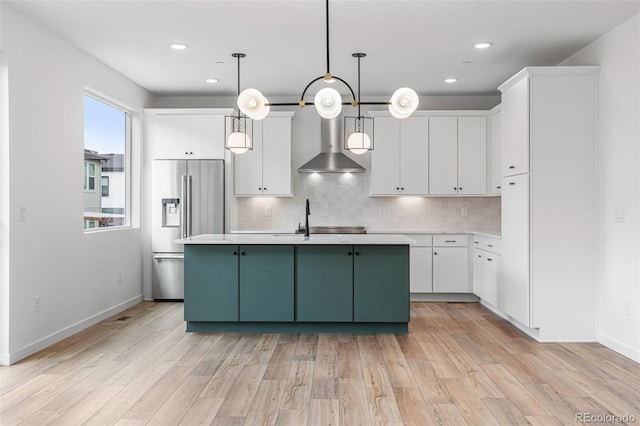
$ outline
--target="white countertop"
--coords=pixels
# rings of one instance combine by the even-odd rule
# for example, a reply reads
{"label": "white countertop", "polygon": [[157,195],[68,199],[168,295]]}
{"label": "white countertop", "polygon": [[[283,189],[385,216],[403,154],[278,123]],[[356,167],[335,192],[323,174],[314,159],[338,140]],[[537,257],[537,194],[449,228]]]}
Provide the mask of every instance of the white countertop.
{"label": "white countertop", "polygon": [[250,234],[245,233],[241,234],[203,234],[184,239],[179,239],[174,242],[181,244],[254,244],[277,245],[349,245],[353,244],[366,245],[412,245],[416,243],[414,240],[404,235],[388,234],[383,235],[377,234],[313,234],[306,240],[302,234],[269,234],[259,233]]}
{"label": "white countertop", "polygon": [[[495,238],[501,238],[501,231],[449,231],[433,229],[367,229],[367,234],[390,234],[401,235],[424,234],[466,234],[483,236]],[[290,229],[286,230],[237,230],[231,231],[231,234],[266,234],[270,235],[279,234],[289,234],[294,235],[294,231]]]}

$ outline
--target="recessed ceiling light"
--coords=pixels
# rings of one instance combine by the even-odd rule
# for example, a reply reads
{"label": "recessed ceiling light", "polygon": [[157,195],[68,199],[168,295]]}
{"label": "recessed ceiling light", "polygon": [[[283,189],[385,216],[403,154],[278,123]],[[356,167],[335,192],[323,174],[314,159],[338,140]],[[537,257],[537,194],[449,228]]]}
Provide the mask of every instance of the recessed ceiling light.
{"label": "recessed ceiling light", "polygon": [[188,45],[183,43],[171,43],[170,42],[169,47],[175,50],[183,50],[188,48]]}
{"label": "recessed ceiling light", "polygon": [[208,78],[204,81],[207,83],[214,84],[214,83],[218,83],[219,81],[219,79],[215,78]]}
{"label": "recessed ceiling light", "polygon": [[449,83],[449,84],[454,83],[458,81],[458,78],[456,77],[449,77],[451,78],[446,78],[445,77],[444,82]]}
{"label": "recessed ceiling light", "polygon": [[474,44],[474,47],[477,49],[485,49],[490,47],[494,44],[491,42],[482,42]]}

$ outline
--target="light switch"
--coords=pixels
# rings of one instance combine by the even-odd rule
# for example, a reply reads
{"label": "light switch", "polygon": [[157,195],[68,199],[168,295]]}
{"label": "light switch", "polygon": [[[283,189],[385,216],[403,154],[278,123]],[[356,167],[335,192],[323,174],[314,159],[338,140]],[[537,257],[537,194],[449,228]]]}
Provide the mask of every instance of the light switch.
{"label": "light switch", "polygon": [[19,221],[24,222],[26,222],[28,219],[28,211],[26,207],[19,206]]}
{"label": "light switch", "polygon": [[615,211],[615,223],[625,223],[625,208],[616,208]]}

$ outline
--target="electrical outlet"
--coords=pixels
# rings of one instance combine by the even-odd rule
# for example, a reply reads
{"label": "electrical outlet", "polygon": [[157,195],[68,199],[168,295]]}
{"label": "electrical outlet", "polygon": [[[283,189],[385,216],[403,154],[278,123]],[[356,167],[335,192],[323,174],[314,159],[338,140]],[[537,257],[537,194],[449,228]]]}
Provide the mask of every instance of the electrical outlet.
{"label": "electrical outlet", "polygon": [[24,222],[26,222],[28,219],[28,211],[26,207],[19,206],[19,221]]}
{"label": "electrical outlet", "polygon": [[118,271],[117,276],[117,283],[120,284],[122,283],[122,271]]}
{"label": "electrical outlet", "polygon": [[616,208],[615,211],[615,223],[625,223],[625,208]]}
{"label": "electrical outlet", "polygon": [[40,297],[38,296],[35,297],[34,306],[34,312],[39,312],[40,310]]}
{"label": "electrical outlet", "polygon": [[269,217],[270,216],[272,215],[272,208],[270,207],[265,207],[265,216]]}
{"label": "electrical outlet", "polygon": [[631,314],[631,302],[628,300],[626,300],[624,306],[624,316],[630,316]]}
{"label": "electrical outlet", "polygon": [[386,215],[386,211],[385,207],[379,207],[379,216],[384,216]]}
{"label": "electrical outlet", "polygon": [[460,212],[461,216],[466,217],[468,213],[468,211],[467,207],[461,207]]}

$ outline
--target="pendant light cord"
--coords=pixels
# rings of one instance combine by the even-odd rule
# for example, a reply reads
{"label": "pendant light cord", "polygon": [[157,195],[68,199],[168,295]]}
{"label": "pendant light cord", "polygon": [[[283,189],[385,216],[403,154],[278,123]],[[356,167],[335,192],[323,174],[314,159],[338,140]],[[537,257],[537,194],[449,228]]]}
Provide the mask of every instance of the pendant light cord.
{"label": "pendant light cord", "polygon": [[330,73],[330,64],[329,43],[329,0],[326,0],[326,57],[327,69],[327,73]]}

